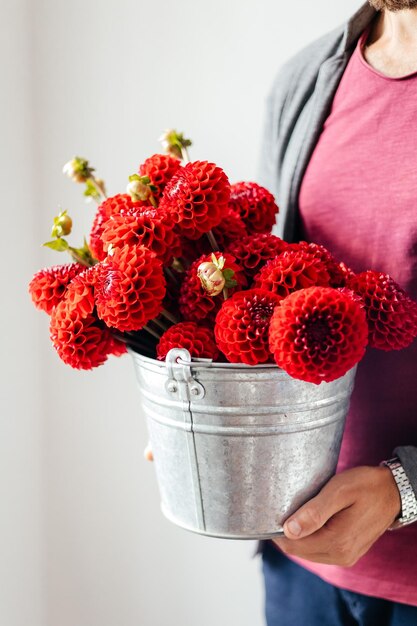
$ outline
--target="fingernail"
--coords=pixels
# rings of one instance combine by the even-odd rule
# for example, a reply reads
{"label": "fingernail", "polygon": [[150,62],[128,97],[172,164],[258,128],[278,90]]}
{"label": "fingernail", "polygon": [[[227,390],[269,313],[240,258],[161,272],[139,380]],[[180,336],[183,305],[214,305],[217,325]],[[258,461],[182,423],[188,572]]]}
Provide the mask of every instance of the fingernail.
{"label": "fingernail", "polygon": [[299,523],[294,519],[290,520],[285,525],[290,534],[294,536],[299,536],[301,532],[301,527]]}

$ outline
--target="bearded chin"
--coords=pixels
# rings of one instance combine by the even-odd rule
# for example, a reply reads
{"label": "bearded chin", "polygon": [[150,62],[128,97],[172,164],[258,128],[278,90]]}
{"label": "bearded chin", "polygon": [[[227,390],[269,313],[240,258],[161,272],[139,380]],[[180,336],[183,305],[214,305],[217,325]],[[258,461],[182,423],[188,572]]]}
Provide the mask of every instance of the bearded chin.
{"label": "bearded chin", "polygon": [[370,5],[379,10],[385,10],[394,12],[406,9],[411,9],[417,7],[417,0],[368,0]]}

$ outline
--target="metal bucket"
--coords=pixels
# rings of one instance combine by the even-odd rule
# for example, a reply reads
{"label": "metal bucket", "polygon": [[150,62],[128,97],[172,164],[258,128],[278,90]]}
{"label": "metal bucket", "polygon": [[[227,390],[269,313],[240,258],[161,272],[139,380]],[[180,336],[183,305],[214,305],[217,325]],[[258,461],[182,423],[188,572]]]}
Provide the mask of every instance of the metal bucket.
{"label": "metal bucket", "polygon": [[289,515],[319,491],[335,471],[356,368],[331,383],[312,384],[294,379],[275,365],[250,366],[206,361],[191,361],[188,350],[170,350],[164,363],[131,351],[141,392],[142,405],[147,421],[164,515],[177,525],[200,534],[232,539],[262,539],[282,534],[282,524]]}

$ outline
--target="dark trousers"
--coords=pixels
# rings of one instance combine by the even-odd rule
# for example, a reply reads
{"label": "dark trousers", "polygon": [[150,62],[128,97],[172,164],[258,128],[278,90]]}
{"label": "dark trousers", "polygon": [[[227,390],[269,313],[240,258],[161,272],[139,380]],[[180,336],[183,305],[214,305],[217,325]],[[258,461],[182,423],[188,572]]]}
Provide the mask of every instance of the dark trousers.
{"label": "dark trousers", "polygon": [[417,607],[396,603],[351,592],[334,587],[290,560],[281,553],[270,542],[265,542],[263,549],[263,570],[265,582],[266,606],[265,605],[267,626],[417,626]]}

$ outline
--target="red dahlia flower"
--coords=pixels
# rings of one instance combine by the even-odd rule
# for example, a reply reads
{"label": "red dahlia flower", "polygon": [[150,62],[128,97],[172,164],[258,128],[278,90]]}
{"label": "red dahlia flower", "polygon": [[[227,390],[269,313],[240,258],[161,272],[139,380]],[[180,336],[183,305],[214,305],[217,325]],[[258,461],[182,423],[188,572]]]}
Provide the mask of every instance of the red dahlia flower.
{"label": "red dahlia flower", "polygon": [[260,270],[264,266],[266,262],[274,258],[283,252],[289,245],[278,237],[271,234],[252,234],[235,241],[231,243],[227,249],[231,254],[235,256],[237,260],[244,270],[247,276],[252,279]]}
{"label": "red dahlia flower", "polygon": [[348,287],[361,297],[366,311],[369,329],[369,346],[383,350],[397,350],[407,347],[417,336],[417,303],[411,299],[408,295],[388,274],[369,270],[352,277],[348,283]]}
{"label": "red dahlia flower", "polygon": [[151,207],[122,209],[119,214],[109,218],[104,225],[101,237],[105,251],[110,245],[114,247],[133,246],[139,244],[149,248],[161,261],[165,265],[170,265],[174,256],[177,257],[181,256],[181,248],[178,235],[174,231],[174,224],[171,218],[165,211]]}
{"label": "red dahlia flower", "polygon": [[80,275],[73,279],[70,286],[67,291],[65,298],[68,306],[75,308],[84,316],[91,314],[93,311],[95,306],[94,293],[94,287],[96,283],[98,267],[98,265],[85,269]]}
{"label": "red dahlia flower", "polygon": [[167,154],[156,154],[143,161],[145,162],[139,166],[139,176],[148,176],[152,185],[157,188],[152,192],[157,201],[161,197],[166,185],[176,172],[180,169],[181,165],[180,160]]}
{"label": "red dahlia flower", "polygon": [[95,287],[96,304],[98,316],[109,326],[122,331],[132,331],[139,330],[149,321],[160,314],[165,293],[165,281],[161,263],[150,250],[140,245],[115,248],[115,252],[97,267],[97,279]]}
{"label": "red dahlia flower", "polygon": [[128,194],[118,194],[118,195],[108,198],[101,203],[97,209],[90,235],[90,241],[89,245],[92,253],[95,258],[101,261],[105,259],[106,255],[103,245],[102,236],[105,224],[110,217],[114,215],[118,215],[122,210],[145,207],[151,206],[145,202],[133,202],[131,198]]}
{"label": "red dahlia flower", "polygon": [[231,363],[244,363],[250,365],[254,365],[265,362],[271,359],[271,355],[268,343],[268,334],[271,317],[276,306],[280,303],[281,299],[278,295],[261,289],[253,289],[245,291],[239,291],[224,302],[216,317],[215,334],[217,345]]}
{"label": "red dahlia flower", "polygon": [[239,182],[231,185],[230,207],[239,213],[247,227],[249,233],[269,233],[275,223],[277,214],[279,209],[272,194],[268,190],[254,182]]}
{"label": "red dahlia flower", "polygon": [[94,275],[91,268],[78,276],[71,282],[64,297],[54,310],[51,317],[50,332],[53,344],[60,358],[67,364],[76,369],[91,369],[104,363],[109,354],[122,354],[126,349],[113,337],[110,330],[96,317],[94,310],[94,300],[93,293]]}
{"label": "red dahlia flower", "polygon": [[335,287],[341,287],[345,286],[347,278],[354,273],[343,263],[339,263],[329,250],[323,246],[315,243],[310,243],[303,241],[288,245],[288,250],[304,250],[310,253],[325,264],[330,276],[330,286]]}
{"label": "red dahlia flower", "polygon": [[29,285],[29,292],[33,302],[37,308],[45,311],[46,313],[51,314],[53,310],[64,297],[67,287],[73,279],[86,268],[78,263],[68,263],[70,264],[58,265],[43,269],[37,272],[32,279]]}
{"label": "red dahlia flower", "polygon": [[[247,235],[247,230],[243,221],[238,212],[235,211],[228,207],[225,212],[220,223],[212,229],[213,234],[218,245],[221,250],[225,250],[228,245],[234,241],[239,240]],[[206,251],[210,253],[210,250]]]}
{"label": "red dahlia flower", "polygon": [[114,356],[119,357],[127,353],[127,347],[125,342],[119,341],[111,332],[111,337],[108,350],[109,350],[108,354]]}
{"label": "red dahlia flower", "polygon": [[199,358],[206,358],[216,360],[219,355],[219,351],[215,342],[213,331],[210,329],[194,322],[181,322],[171,327],[163,334],[157,347],[157,358],[163,360],[171,349],[176,348],[183,348],[187,349],[192,357]]}
{"label": "red dahlia flower", "polygon": [[314,286],[328,286],[330,282],[330,275],[325,263],[313,253],[304,249],[294,250],[289,250],[283,252],[278,256],[266,263],[254,279],[254,287],[268,290],[276,293],[282,297],[284,297],[297,290]]}
{"label": "red dahlia flower", "polygon": [[323,381],[329,382],[342,376],[362,359],[368,340],[368,328],[364,308],[347,295],[333,288],[319,287],[312,287],[294,292],[282,301],[273,314],[270,326],[270,347],[277,365],[282,367],[291,377],[318,384]]}
{"label": "red dahlia flower", "polygon": [[[195,321],[206,320],[207,322],[214,321],[215,316],[221,305],[224,299],[221,293],[214,297],[209,296],[202,286],[198,273],[199,266],[203,263],[212,261],[212,254],[202,256],[192,263],[185,276],[181,287],[180,294],[179,305],[181,314],[184,319],[190,321]],[[235,258],[231,255],[226,253],[215,252],[216,258],[224,257],[225,261],[224,266],[224,270],[229,269],[234,272],[232,277],[237,283],[235,288],[229,289],[229,293],[233,293],[234,289],[240,289],[246,285],[246,279],[239,265],[235,262]]]}
{"label": "red dahlia flower", "polygon": [[180,233],[193,241],[219,224],[224,213],[226,213],[230,196],[230,184],[226,175],[223,170],[214,164],[203,161],[198,161],[186,164],[173,177],[166,186],[160,206],[165,208],[170,212],[177,223]]}

